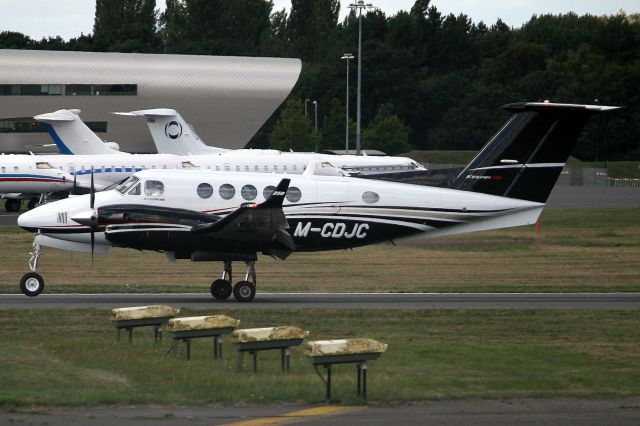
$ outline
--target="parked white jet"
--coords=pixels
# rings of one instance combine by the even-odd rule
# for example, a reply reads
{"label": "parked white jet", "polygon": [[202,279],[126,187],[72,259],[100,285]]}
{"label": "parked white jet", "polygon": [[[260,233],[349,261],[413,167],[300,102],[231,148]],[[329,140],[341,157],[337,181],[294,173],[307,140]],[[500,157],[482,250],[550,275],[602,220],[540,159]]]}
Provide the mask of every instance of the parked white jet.
{"label": "parked white jet", "polygon": [[33,194],[48,194],[68,190],[73,186],[73,177],[69,174],[56,168],[50,162],[42,161],[37,156],[17,155],[0,155],[0,198],[6,199],[5,206],[8,212],[19,212],[22,200],[29,199],[29,208],[35,207],[39,199],[33,197]]}
{"label": "parked white jet", "polygon": [[[149,170],[135,174],[115,190],[54,202],[20,215],[18,225],[37,234],[30,264],[32,271],[22,278],[20,287],[27,296],[37,296],[44,288],[44,279],[36,272],[41,245],[76,251],[105,253],[112,246],[164,252],[171,259],[224,262],[223,276],[211,284],[211,294],[218,299],[227,299],[232,293],[237,301],[251,301],[255,295],[255,262],[259,253],[286,259],[291,253],[353,248],[418,235],[430,237],[532,224],[536,222],[564,164],[590,116],[616,107],[540,103],[516,103],[504,107],[515,114],[455,179],[449,189],[344,177],[316,176],[327,164],[313,162],[303,176],[282,176],[250,173],[238,174],[191,171]],[[247,262],[246,276],[232,287],[232,261]]]}
{"label": "parked white jet", "polygon": [[[373,157],[353,155],[331,155],[308,152],[286,152],[270,149],[242,149],[232,150],[212,147],[205,145],[195,131],[175,110],[162,108],[115,114],[130,116],[145,116],[158,153],[185,156],[219,157],[216,161],[204,158],[189,159],[195,163],[206,162],[211,170],[244,172],[248,171],[262,173],[288,173],[297,174],[302,173],[307,165],[312,161],[326,161],[347,172],[367,175],[371,174],[423,170],[422,166],[410,158],[404,157]],[[87,155],[96,154],[121,154],[105,143],[86,126],[79,117],[80,110],[59,110],[52,113],[39,115],[34,118],[45,123],[51,136],[62,153]]]}

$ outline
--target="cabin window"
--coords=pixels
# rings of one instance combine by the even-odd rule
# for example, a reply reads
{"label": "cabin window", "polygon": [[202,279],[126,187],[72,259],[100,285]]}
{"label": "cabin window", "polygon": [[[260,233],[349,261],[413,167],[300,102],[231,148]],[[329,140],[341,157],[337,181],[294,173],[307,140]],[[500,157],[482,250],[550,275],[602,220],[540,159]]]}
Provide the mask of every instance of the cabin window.
{"label": "cabin window", "polygon": [[197,189],[197,193],[200,198],[206,199],[211,197],[213,193],[213,188],[210,184],[206,183],[202,183],[198,185]]}
{"label": "cabin window", "polygon": [[242,198],[248,201],[250,201],[254,200],[257,196],[257,189],[252,185],[244,185],[241,190],[241,194]]}
{"label": "cabin window", "polygon": [[163,165],[163,169],[167,169],[167,165]]}
{"label": "cabin window", "polygon": [[255,172],[259,172],[260,170],[259,171],[259,167],[260,166],[256,165],[254,167]]}
{"label": "cabin window", "polygon": [[290,202],[292,203],[296,203],[300,201],[302,196],[301,190],[299,188],[295,187],[290,187],[287,191],[286,195],[286,199]]}
{"label": "cabin window", "polygon": [[239,172],[240,172],[240,167],[238,164],[236,167],[236,171]]}
{"label": "cabin window", "polygon": [[153,180],[149,180],[145,182],[145,195],[153,197],[158,197],[163,195],[164,191],[164,185],[161,181]]}
{"label": "cabin window", "polygon": [[211,166],[209,164],[207,167],[208,170],[211,170]]}
{"label": "cabin window", "polygon": [[220,171],[220,166],[216,166],[215,169],[216,171]]}
{"label": "cabin window", "polygon": [[263,196],[266,200],[267,199],[272,195],[276,188],[273,186],[267,186],[263,191]]}
{"label": "cabin window", "polygon": [[283,168],[283,172],[286,173],[287,171],[287,165],[284,165]]}
{"label": "cabin window", "polygon": [[6,168],[5,167],[1,167],[0,171],[3,173],[6,173]]}
{"label": "cabin window", "polygon": [[16,174],[19,170],[20,169],[16,166],[14,166],[14,171]]}
{"label": "cabin window", "polygon": [[297,172],[297,165],[293,165],[292,168],[293,172]]}
{"label": "cabin window", "polygon": [[273,171],[276,172],[277,172],[278,168],[277,165],[274,165],[273,167]]}
{"label": "cabin window", "polygon": [[264,165],[264,172],[268,172],[269,171],[269,167],[268,165]]}
{"label": "cabin window", "polygon": [[245,165],[245,172],[249,172],[250,171],[250,167],[247,165]]}
{"label": "cabin window", "polygon": [[222,199],[228,200],[232,199],[235,195],[235,189],[233,185],[229,184],[223,184],[219,189],[219,193]]}
{"label": "cabin window", "polygon": [[377,203],[378,202],[380,198],[378,194],[374,192],[370,191],[368,191],[363,193],[362,197],[364,202],[368,203],[369,204]]}
{"label": "cabin window", "polygon": [[50,163],[46,162],[37,162],[36,164],[36,168],[39,169],[53,169],[53,168]]}

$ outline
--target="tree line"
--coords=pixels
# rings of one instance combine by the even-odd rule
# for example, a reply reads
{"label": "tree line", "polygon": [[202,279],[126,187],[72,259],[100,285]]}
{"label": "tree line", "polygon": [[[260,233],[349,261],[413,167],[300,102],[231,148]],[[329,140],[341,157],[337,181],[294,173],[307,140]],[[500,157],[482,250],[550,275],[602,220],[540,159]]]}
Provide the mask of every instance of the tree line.
{"label": "tree line", "polygon": [[[443,14],[427,0],[417,0],[411,9],[391,16],[376,8],[363,15],[363,147],[397,153],[414,149],[479,149],[507,117],[498,107],[509,102],[546,100],[569,103],[598,103],[625,106],[623,111],[592,121],[574,154],[584,161],[640,159],[640,14],[603,16],[567,14],[534,16],[520,28],[511,28],[501,20],[491,24],[476,22],[466,15]],[[300,57],[303,62],[303,73],[290,98],[251,141],[250,146],[300,150],[344,148],[345,133],[346,63],[339,58],[345,53],[357,54],[358,19],[354,11],[341,21],[339,0],[292,0],[291,10],[274,10],[272,0],[167,0],[165,12],[158,13],[155,0],[97,0],[93,33],[65,41],[59,37],[36,40],[15,32],[0,32],[0,48],[254,56]],[[319,128],[316,134],[312,113],[304,114],[305,99],[319,102]],[[355,118],[356,61],[352,61],[350,79],[351,118]],[[355,141],[353,119],[350,126],[351,141]]]}

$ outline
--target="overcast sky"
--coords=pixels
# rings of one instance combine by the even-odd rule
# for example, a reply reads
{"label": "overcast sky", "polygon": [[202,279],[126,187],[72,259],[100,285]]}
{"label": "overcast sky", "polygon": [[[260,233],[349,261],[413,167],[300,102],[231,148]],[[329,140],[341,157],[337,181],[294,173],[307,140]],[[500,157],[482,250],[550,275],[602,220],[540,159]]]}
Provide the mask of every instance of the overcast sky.
{"label": "overcast sky", "polygon": [[[532,15],[550,13],[555,14],[573,11],[579,14],[610,15],[622,10],[629,14],[640,13],[640,0],[432,0],[431,4],[435,6],[443,13],[464,13],[470,16],[474,22],[483,21],[488,24],[494,24],[499,17],[509,25],[517,28],[530,19]],[[38,39],[45,37],[59,35],[67,39],[92,32],[95,5],[95,1],[87,0],[0,0],[0,31],[17,31]],[[366,0],[384,11],[389,16],[400,10],[409,10],[416,0]],[[274,0],[274,10],[290,7],[290,0]],[[347,14],[349,1],[342,0],[342,17]],[[164,8],[165,0],[157,0],[158,8]]]}

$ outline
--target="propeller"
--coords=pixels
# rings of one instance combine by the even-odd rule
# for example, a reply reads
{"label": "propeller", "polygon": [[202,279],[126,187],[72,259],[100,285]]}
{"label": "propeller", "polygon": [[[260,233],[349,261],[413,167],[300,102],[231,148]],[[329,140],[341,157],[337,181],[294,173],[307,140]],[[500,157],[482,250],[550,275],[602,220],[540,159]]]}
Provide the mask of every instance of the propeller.
{"label": "propeller", "polygon": [[[90,238],[92,261],[93,266],[93,261],[95,249],[95,233],[98,228],[98,213],[95,207],[95,193],[94,170],[95,169],[91,168],[90,185],[90,210],[83,211],[71,217],[71,220],[86,226],[90,227]],[[74,182],[75,180],[75,174],[74,176]]]}
{"label": "propeller", "polygon": [[75,172],[74,173],[73,182],[73,186],[70,194],[72,195],[76,195],[77,191],[77,176]]}

